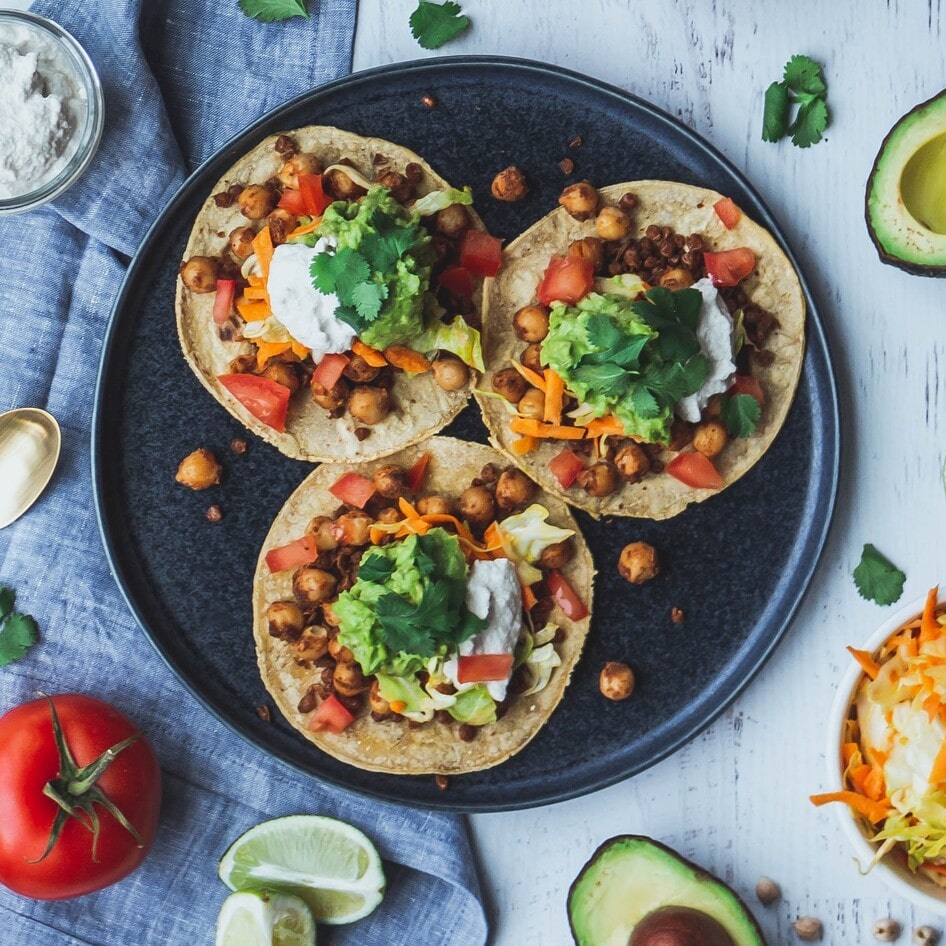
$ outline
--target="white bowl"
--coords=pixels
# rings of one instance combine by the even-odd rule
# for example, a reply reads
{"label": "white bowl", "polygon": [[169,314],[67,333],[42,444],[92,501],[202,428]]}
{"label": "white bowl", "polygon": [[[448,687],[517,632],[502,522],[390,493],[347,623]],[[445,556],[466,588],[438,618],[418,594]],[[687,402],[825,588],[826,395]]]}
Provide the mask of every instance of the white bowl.
{"label": "white bowl", "polygon": [[[941,887],[922,874],[914,873],[904,864],[887,855],[870,870],[875,875],[899,895],[932,912],[946,916],[946,887]],[[826,755],[829,787],[844,788],[842,749],[844,727],[855,691],[863,675],[862,668],[850,657],[851,664],[842,676],[830,714],[827,728],[828,740]],[[846,804],[833,803],[842,827],[852,846],[862,869],[873,860],[877,847],[868,841],[860,820]],[[926,599],[926,595],[906,605],[890,616],[860,648],[872,654],[903,625],[922,613]]]}

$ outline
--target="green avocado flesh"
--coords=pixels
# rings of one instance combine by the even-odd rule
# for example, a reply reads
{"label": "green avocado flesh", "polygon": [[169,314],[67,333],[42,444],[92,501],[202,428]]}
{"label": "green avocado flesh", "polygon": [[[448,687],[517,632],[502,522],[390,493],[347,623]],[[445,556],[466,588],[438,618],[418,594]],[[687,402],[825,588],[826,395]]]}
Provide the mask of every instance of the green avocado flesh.
{"label": "green avocado flesh", "polygon": [[946,276],[946,89],[900,119],[887,136],[876,158],[867,189],[867,224],[872,238],[883,261],[920,275]]}
{"label": "green avocado flesh", "polygon": [[[639,934],[661,924],[654,924],[655,910],[677,915],[681,912],[711,919],[705,925],[716,930],[716,936],[694,929],[690,938],[668,939],[654,935],[653,942],[677,942],[701,946],[726,942],[726,934],[734,946],[766,946],[757,923],[735,892],[720,880],[690,863],[662,844],[645,837],[625,835],[608,840],[596,851],[571,886],[568,898],[568,912],[574,942],[581,946],[646,946],[651,937]],[[638,935],[632,940],[634,929],[644,924]],[[686,908],[681,911],[667,908]]]}

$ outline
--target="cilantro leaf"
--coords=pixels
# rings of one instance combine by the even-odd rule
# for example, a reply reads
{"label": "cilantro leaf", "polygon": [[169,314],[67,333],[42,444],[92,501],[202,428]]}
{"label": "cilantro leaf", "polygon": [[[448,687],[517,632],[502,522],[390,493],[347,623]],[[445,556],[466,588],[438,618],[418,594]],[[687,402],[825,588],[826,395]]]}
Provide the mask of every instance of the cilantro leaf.
{"label": "cilantro leaf", "polygon": [[783,80],[786,86],[799,93],[808,93],[814,95],[824,95],[826,91],[826,86],[820,64],[805,55],[794,55],[784,67]]}
{"label": "cilantro leaf", "polygon": [[393,219],[385,214],[376,212],[370,223],[378,232],[367,232],[362,239],[359,249],[375,272],[385,273],[394,268],[397,261],[415,246],[416,234],[412,227],[401,226]]}
{"label": "cilantro leaf", "polygon": [[309,17],[306,6],[306,0],[239,0],[239,7],[246,16],[264,22],[272,22],[285,20],[297,16]]}
{"label": "cilantro leaf", "polygon": [[806,148],[820,141],[828,122],[828,111],[826,103],[823,98],[816,98],[800,106],[795,120],[790,127],[793,144],[801,148]]}
{"label": "cilantro leaf", "polygon": [[31,616],[18,613],[8,614],[0,628],[0,666],[4,666],[22,658],[39,637],[38,627],[35,621]]}
{"label": "cilantro leaf", "polygon": [[723,395],[720,401],[720,416],[730,436],[737,437],[747,437],[754,432],[761,416],[761,409],[757,400],[752,395],[739,393],[729,396]]}
{"label": "cilantro leaf", "polygon": [[357,579],[381,584],[392,575],[395,569],[394,561],[381,555],[366,555],[359,564],[357,574]]}
{"label": "cilantro leaf", "polygon": [[631,307],[635,315],[658,333],[658,345],[661,356],[668,361],[683,363],[701,351],[701,347],[695,331],[703,298],[698,290],[685,289],[674,292],[659,286],[647,291],[644,300],[634,302]]}
{"label": "cilantro leaf", "polygon": [[573,373],[575,380],[592,390],[607,397],[620,398],[627,390],[629,379],[627,371],[619,365],[611,362],[607,362],[603,364],[581,364]]}
{"label": "cilantro leaf", "polygon": [[419,0],[418,7],[410,16],[409,23],[412,34],[419,44],[426,49],[436,49],[453,39],[469,27],[471,20],[466,16],[461,14],[461,8],[458,3],[448,0],[442,3],[431,2],[431,0]]}
{"label": "cilantro leaf", "polygon": [[13,609],[15,602],[15,591],[9,587],[0,585],[0,621],[7,617]]}
{"label": "cilantro leaf", "polygon": [[768,142],[778,142],[787,132],[790,107],[789,90],[783,82],[773,82],[765,92],[762,136],[762,140]]}
{"label": "cilantro leaf", "polygon": [[888,605],[897,601],[901,597],[906,576],[870,543],[864,545],[860,562],[853,571],[853,578],[858,591],[862,597],[882,605]]}
{"label": "cilantro leaf", "polygon": [[378,317],[383,303],[388,298],[388,287],[384,284],[369,281],[359,283],[352,288],[350,295],[352,303],[363,322],[372,322]]}
{"label": "cilantro leaf", "polygon": [[649,419],[657,417],[660,413],[660,407],[654,395],[645,387],[637,385],[630,392],[629,398],[633,409],[637,415],[643,419]]}

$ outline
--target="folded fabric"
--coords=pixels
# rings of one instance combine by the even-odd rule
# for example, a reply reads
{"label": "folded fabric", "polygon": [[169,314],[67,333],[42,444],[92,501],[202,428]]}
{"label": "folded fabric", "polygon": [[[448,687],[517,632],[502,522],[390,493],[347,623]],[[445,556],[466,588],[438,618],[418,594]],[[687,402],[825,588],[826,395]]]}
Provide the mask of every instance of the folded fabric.
{"label": "folded fabric", "polygon": [[191,169],[250,121],[293,96],[349,70],[356,0],[310,0],[311,18],[266,25],[245,18],[234,0],[106,0],[39,0],[32,9],[61,23],[80,40],[97,66],[105,89],[107,119],[101,150],[82,181],[51,205],[21,217],[0,219],[0,348],[6,355],[0,378],[0,411],[27,405],[49,408],[63,426],[63,456],[50,488],[27,515],[0,533],[0,583],[16,588],[19,608],[36,616],[43,637],[24,659],[0,670],[0,712],[43,692],[85,691],[114,703],[142,726],[163,764],[164,800],[156,845],[140,869],[114,887],[75,901],[35,902],[0,889],[0,941],[5,946],[61,946],[65,944],[185,946],[212,942],[216,915],[227,892],[216,876],[217,862],[231,841],[259,820],[291,813],[324,813],[355,824],[376,842],[384,858],[389,890],[379,910],[355,925],[320,929],[319,943],[483,944],[486,925],[465,824],[457,817],[369,801],[305,777],[270,759],[219,723],[177,681],[136,626],[111,577],[98,534],[92,499],[89,434],[95,380],[107,319],[127,262],[156,215]]}

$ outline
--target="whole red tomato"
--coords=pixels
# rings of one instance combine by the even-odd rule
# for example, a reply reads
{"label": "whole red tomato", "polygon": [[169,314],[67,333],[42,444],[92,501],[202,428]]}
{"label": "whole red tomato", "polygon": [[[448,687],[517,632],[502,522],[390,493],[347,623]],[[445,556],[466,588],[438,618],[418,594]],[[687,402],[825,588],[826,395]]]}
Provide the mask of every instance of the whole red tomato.
{"label": "whole red tomato", "polygon": [[[156,756],[133,722],[108,703],[80,694],[61,694],[24,703],[0,717],[0,882],[15,892],[35,899],[56,900],[80,896],[101,889],[125,877],[141,863],[154,841],[160,805],[160,771]],[[75,814],[69,814],[43,790],[56,793]],[[58,745],[54,724],[57,718],[62,737]],[[113,758],[107,750],[118,748]]]}

